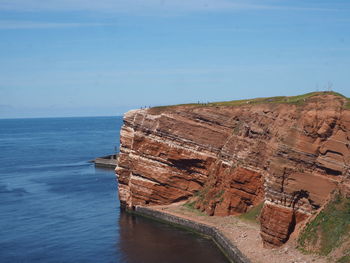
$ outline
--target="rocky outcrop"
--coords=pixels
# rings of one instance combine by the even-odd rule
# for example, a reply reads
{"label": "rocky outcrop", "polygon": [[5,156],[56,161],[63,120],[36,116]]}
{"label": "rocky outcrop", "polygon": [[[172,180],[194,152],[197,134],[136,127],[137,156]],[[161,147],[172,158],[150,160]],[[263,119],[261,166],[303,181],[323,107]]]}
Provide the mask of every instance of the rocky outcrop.
{"label": "rocky outcrop", "polygon": [[295,226],[320,208],[334,189],[349,179],[350,167],[350,111],[342,109],[346,99],[339,96],[325,93],[310,97],[299,105],[295,104],[277,103],[247,104],[236,106],[207,106],[197,105],[146,109],[131,111],[125,114],[121,135],[120,154],[116,171],[119,182],[119,193],[121,204],[131,209],[137,205],[167,204],[191,198],[195,201],[195,206],[208,214],[221,216],[241,214],[264,201],[261,217],[261,235],[265,245],[271,247],[280,245],[287,241]]}

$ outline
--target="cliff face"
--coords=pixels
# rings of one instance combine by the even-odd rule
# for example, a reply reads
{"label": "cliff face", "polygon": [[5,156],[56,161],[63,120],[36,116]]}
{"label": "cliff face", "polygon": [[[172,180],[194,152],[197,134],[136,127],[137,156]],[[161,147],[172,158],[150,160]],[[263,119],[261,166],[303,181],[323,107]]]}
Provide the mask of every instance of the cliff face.
{"label": "cliff face", "polygon": [[121,135],[121,145],[117,170],[121,204],[131,209],[136,205],[168,204],[193,197],[196,201],[195,206],[208,214],[221,216],[241,214],[258,204],[264,203],[260,220],[261,224],[261,235],[265,246],[278,246],[286,242],[298,223],[307,218],[324,204],[332,191],[339,186],[347,190],[350,173],[350,111],[342,109],[346,99],[330,94],[323,94],[308,98],[302,105],[268,103],[264,104],[248,104],[237,106],[180,106],[161,109],[157,108],[131,111],[125,114]]}

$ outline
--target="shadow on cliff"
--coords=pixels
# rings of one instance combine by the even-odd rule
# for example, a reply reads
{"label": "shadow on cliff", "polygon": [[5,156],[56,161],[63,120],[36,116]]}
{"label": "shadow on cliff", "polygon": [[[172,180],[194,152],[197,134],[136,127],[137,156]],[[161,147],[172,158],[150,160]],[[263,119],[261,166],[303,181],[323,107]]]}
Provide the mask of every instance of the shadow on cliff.
{"label": "shadow on cliff", "polygon": [[194,168],[198,168],[201,169],[205,168],[205,167],[203,163],[204,161],[200,159],[168,159],[169,163],[170,161],[172,165],[178,169],[182,170],[186,170],[188,173],[192,173],[195,172]]}

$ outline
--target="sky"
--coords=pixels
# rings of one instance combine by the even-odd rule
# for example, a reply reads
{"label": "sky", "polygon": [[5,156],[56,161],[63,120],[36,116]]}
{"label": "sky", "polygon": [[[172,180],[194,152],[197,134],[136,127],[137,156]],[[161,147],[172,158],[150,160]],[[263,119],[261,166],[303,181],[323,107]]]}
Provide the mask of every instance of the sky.
{"label": "sky", "polygon": [[331,89],[350,97],[350,1],[344,0],[166,0],[0,0],[0,118],[55,117],[80,116],[110,116],[121,115],[128,110],[141,107],[196,102],[208,102],[283,95],[290,96],[314,91]]}

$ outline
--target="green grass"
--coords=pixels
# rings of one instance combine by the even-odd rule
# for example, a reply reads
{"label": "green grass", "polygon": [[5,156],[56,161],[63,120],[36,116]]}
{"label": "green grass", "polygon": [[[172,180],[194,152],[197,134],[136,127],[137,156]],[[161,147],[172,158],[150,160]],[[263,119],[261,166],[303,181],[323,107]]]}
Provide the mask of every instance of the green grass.
{"label": "green grass", "polygon": [[[350,232],[350,199],[343,197],[338,193],[333,200],[320,212],[314,220],[309,223],[300,235],[298,240],[299,248],[305,252],[315,252],[321,255],[328,255],[332,250],[340,245],[344,237],[346,237]],[[316,248],[309,250],[316,245]]]}
{"label": "green grass", "polygon": [[210,189],[210,185],[205,185],[205,186],[193,195],[198,198],[197,199],[196,201],[199,202],[203,203],[205,200],[208,193]]}
{"label": "green grass", "polygon": [[202,216],[206,216],[206,214],[195,208],[195,203],[197,202],[193,201],[190,201],[186,202],[184,205],[183,203],[183,207],[184,207],[190,210],[196,214]]}
{"label": "green grass", "polygon": [[344,106],[345,109],[350,109],[350,98],[347,98],[347,101],[345,105]]}
{"label": "green grass", "polygon": [[239,218],[247,221],[254,222],[258,223],[259,221],[259,217],[261,213],[262,208],[264,203],[262,203],[254,207],[247,212],[239,216]]}
{"label": "green grass", "polygon": [[189,201],[191,202],[186,202],[183,206],[190,209],[195,209],[195,201]]}
{"label": "green grass", "polygon": [[339,93],[335,92],[330,92],[313,92],[301,95],[295,96],[282,96],[272,97],[260,98],[250,99],[238,100],[218,102],[198,103],[181,104],[175,105],[165,106],[161,106],[150,108],[155,112],[173,108],[174,107],[183,106],[202,107],[225,106],[240,106],[244,105],[267,104],[285,104],[302,105],[310,98],[317,95],[326,94],[330,94],[344,98],[349,101],[343,107],[350,110],[350,98],[347,98],[343,95]]}

